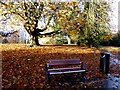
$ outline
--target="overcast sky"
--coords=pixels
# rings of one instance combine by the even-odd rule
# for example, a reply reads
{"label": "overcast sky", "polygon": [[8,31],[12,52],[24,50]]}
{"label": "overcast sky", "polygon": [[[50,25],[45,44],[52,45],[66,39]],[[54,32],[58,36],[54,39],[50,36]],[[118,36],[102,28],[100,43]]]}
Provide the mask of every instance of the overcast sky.
{"label": "overcast sky", "polygon": [[112,5],[111,6],[113,11],[112,14],[111,26],[113,30],[115,30],[117,33],[118,29],[118,3],[120,0],[112,0],[110,1],[114,1]]}

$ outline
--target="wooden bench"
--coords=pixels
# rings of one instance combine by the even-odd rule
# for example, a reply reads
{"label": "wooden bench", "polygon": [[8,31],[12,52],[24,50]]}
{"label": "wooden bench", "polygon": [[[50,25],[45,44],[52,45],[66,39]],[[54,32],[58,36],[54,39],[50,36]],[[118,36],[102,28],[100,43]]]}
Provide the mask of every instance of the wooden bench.
{"label": "wooden bench", "polygon": [[88,70],[83,62],[80,62],[80,59],[60,59],[58,60],[49,60],[48,63],[47,62],[45,69],[46,67],[46,83],[50,83],[51,82],[50,77],[50,75],[63,74],[77,73],[81,73],[81,77],[85,79],[85,74],[84,76],[85,72],[89,71]]}

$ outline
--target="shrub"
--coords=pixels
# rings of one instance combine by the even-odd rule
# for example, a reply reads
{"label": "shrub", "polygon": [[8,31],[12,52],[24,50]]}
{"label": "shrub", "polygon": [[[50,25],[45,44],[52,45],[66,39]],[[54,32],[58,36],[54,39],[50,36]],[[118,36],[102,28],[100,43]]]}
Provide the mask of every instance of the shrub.
{"label": "shrub", "polygon": [[118,34],[114,34],[112,37],[112,39],[108,40],[101,41],[100,44],[104,46],[120,46],[120,36]]}

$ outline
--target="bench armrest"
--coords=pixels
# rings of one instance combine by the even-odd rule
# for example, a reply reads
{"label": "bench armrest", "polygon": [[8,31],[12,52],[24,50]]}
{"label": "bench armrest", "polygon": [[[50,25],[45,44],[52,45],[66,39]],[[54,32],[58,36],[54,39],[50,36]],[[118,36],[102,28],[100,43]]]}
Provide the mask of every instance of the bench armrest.
{"label": "bench armrest", "polygon": [[88,71],[88,70],[85,64],[83,62],[83,66],[85,69],[87,73]]}

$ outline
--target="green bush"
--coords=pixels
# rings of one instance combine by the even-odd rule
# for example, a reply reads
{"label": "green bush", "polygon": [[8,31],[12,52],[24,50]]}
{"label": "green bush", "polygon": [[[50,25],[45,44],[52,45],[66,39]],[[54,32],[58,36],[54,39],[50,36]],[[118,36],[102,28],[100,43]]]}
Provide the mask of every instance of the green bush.
{"label": "green bush", "polygon": [[57,44],[68,44],[68,43],[67,39],[59,39],[61,40],[57,40],[56,43]]}
{"label": "green bush", "polygon": [[111,40],[105,41],[106,40],[102,41],[101,42],[100,44],[104,46],[119,46],[120,48],[120,36],[117,35],[119,34],[114,34],[116,35],[113,35]]}
{"label": "green bush", "polygon": [[93,46],[94,47],[99,47],[100,43],[100,40],[94,37],[95,38],[83,38],[78,40],[77,44],[81,46],[86,45],[90,46],[89,47]]}

